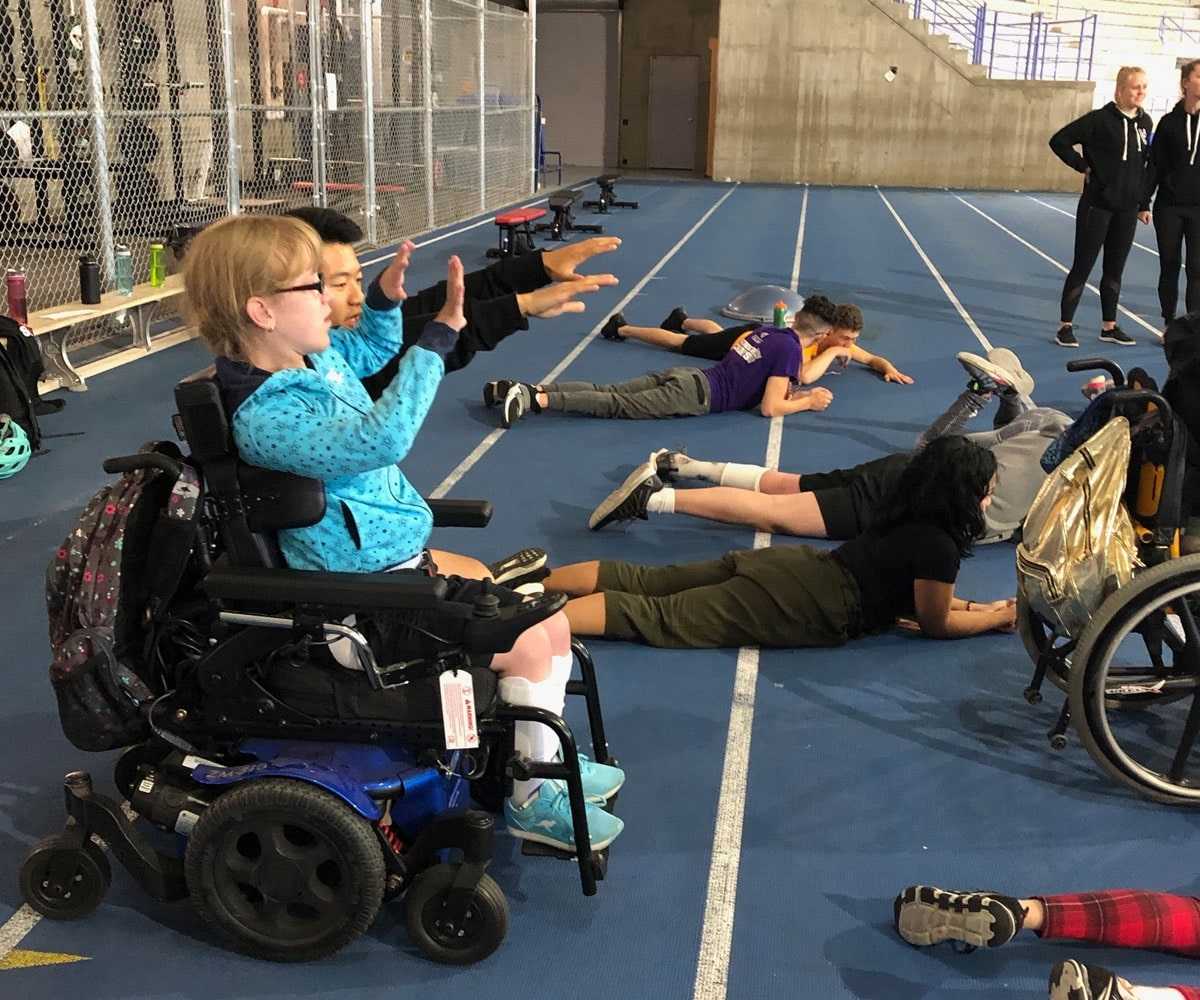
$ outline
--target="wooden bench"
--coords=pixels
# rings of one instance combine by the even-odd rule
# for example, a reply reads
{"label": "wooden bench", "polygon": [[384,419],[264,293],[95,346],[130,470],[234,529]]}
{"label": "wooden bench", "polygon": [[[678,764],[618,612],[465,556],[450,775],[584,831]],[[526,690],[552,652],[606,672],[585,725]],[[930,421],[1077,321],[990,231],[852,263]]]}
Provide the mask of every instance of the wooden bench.
{"label": "wooden bench", "polygon": [[147,283],[136,285],[131,296],[110,292],[103,295],[99,304],[69,303],[40,310],[29,314],[27,326],[33,331],[46,364],[47,376],[56,378],[62,387],[75,391],[84,391],[88,388],[85,379],[72,364],[68,352],[67,339],[76,325],[126,311],[129,318],[131,347],[151,350],[150,326],[160,305],[182,294],[184,287],[181,275],[169,275],[162,286],[154,287]]}

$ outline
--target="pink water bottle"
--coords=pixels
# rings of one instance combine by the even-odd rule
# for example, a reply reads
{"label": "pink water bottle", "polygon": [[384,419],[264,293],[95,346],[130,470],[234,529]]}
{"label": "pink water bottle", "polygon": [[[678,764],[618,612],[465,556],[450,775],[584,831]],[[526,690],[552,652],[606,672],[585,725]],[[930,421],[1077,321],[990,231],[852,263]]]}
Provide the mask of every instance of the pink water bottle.
{"label": "pink water bottle", "polygon": [[23,269],[15,268],[8,268],[5,273],[8,311],[8,315],[19,324],[24,326],[28,324],[27,293],[27,282],[26,273]]}

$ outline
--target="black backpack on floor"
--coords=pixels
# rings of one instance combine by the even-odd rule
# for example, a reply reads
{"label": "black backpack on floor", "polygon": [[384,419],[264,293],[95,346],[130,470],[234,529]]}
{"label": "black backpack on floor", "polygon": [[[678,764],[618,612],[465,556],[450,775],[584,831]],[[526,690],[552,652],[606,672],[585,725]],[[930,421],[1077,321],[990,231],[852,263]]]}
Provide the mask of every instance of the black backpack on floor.
{"label": "black backpack on floor", "polygon": [[41,446],[41,433],[36,408],[38,397],[38,381],[45,369],[33,337],[11,318],[0,316],[0,338],[6,338],[6,346],[0,347],[0,413],[7,413],[24,429],[29,439],[32,450],[36,452]]}

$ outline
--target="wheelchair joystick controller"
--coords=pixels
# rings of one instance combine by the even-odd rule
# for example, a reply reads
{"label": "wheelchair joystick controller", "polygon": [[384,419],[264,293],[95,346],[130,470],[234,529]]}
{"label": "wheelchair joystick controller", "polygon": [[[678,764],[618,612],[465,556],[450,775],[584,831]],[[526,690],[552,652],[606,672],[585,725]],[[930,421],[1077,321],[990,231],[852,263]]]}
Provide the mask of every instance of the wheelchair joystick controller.
{"label": "wheelchair joystick controller", "polygon": [[484,592],[476,597],[473,604],[473,617],[481,619],[493,619],[500,616],[500,602],[496,595]]}

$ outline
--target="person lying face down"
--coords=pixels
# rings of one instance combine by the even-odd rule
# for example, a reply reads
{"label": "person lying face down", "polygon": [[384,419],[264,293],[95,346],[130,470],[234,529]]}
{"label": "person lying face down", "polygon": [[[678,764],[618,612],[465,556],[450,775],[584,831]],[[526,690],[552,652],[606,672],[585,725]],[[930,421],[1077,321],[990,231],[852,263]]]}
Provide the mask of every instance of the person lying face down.
{"label": "person lying face down", "polygon": [[730,553],[713,561],[658,567],[606,560],[580,563],[553,570],[545,582],[546,590],[569,594],[566,612],[574,633],[675,648],[832,646],[892,627],[899,620],[912,620],[922,633],[939,638],[956,638],[1015,627],[1015,598],[986,604],[960,598],[953,593],[960,562],[984,530],[984,519],[995,485],[996,460],[990,452],[958,435],[935,439],[911,459],[882,504],[878,518],[868,531],[831,552],[797,544]]}

